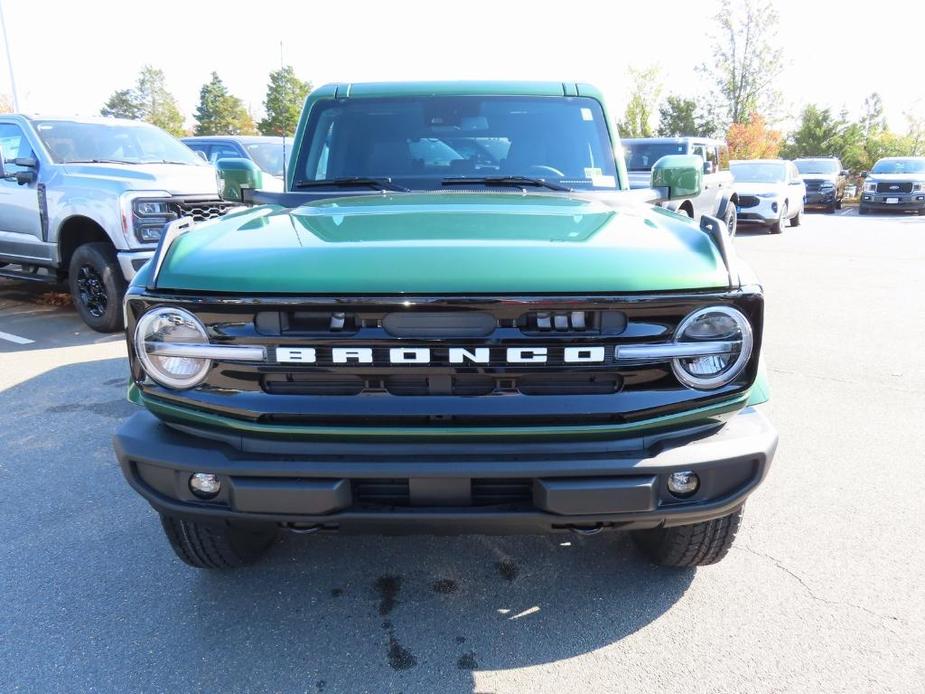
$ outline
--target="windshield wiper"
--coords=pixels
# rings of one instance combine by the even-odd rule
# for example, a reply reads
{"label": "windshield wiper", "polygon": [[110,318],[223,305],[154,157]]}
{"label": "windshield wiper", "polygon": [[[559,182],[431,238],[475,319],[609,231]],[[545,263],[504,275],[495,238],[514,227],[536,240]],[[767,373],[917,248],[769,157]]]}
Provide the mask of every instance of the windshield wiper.
{"label": "windshield wiper", "polygon": [[455,177],[443,179],[441,183],[445,186],[466,185],[473,184],[489,186],[504,186],[523,187],[528,186],[545,188],[556,191],[571,192],[573,189],[560,184],[547,181],[541,178],[535,178],[523,176],[498,176],[494,177]]}
{"label": "windshield wiper", "polygon": [[83,160],[69,160],[62,163],[66,164],[85,163],[100,163],[123,164],[138,164],[141,162],[133,161],[129,161],[117,159],[87,159]]}
{"label": "windshield wiper", "polygon": [[294,188],[298,189],[307,188],[339,187],[343,188],[356,187],[366,187],[383,191],[397,191],[406,192],[410,189],[392,182],[391,178],[385,177],[378,178],[370,177],[345,177],[343,178],[312,180],[304,180],[298,181],[294,184]]}

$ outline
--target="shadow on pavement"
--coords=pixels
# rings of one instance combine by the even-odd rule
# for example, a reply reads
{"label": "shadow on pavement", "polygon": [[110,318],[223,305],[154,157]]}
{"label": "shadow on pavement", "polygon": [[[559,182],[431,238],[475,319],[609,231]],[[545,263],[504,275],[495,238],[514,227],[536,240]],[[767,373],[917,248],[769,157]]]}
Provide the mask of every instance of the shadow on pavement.
{"label": "shadow on pavement", "polygon": [[0,507],[0,585],[3,589],[4,638],[0,655],[0,689],[207,689],[211,690],[473,692],[478,671],[520,668],[578,656],[621,640],[667,612],[685,594],[696,572],[659,569],[642,560],[624,534],[487,537],[286,536],[258,566],[224,573],[200,572],[174,558],[154,513],[124,482],[111,449],[110,434],[134,408],[124,401],[124,359],[111,359],[57,368],[0,393],[0,434],[8,451],[0,467],[5,502]]}

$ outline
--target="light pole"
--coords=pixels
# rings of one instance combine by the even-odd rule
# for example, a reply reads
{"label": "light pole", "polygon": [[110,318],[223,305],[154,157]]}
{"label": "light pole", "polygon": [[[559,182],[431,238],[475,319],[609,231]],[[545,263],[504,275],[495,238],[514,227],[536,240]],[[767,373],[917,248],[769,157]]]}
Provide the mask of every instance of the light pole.
{"label": "light pole", "polygon": [[2,34],[5,47],[7,61],[10,78],[12,95],[12,103],[14,112],[19,112],[19,107],[18,96],[15,79],[9,41],[7,35],[5,20],[3,15],[2,0],[0,0],[0,29],[2,29]]}

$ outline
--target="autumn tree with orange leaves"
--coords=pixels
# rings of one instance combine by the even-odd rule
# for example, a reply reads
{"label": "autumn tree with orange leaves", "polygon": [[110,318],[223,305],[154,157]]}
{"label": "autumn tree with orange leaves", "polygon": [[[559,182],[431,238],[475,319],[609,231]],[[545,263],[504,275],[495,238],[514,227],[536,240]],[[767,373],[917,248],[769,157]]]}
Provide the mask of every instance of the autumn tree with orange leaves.
{"label": "autumn tree with orange leaves", "polygon": [[729,128],[727,134],[727,141],[732,159],[759,159],[766,158],[773,159],[779,156],[782,140],[781,132],[769,128],[764,117],[756,112],[752,112],[744,123],[733,123]]}

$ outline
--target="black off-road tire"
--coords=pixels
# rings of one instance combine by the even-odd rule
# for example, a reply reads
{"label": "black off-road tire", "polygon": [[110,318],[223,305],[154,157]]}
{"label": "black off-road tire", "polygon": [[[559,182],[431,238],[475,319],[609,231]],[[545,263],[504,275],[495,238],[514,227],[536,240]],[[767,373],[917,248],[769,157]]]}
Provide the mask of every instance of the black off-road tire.
{"label": "black off-road tire", "polygon": [[725,557],[732,545],[741,521],[743,510],[741,507],[733,513],[723,517],[691,525],[637,531],[633,532],[633,538],[639,548],[656,564],[673,567],[692,567],[710,565],[718,562]]}
{"label": "black off-road tire", "polygon": [[233,527],[225,525],[210,525],[161,515],[161,522],[165,533],[176,555],[187,564],[195,568],[210,569],[230,569],[252,564],[262,557],[278,537],[279,531],[275,525],[262,525],[250,527]]}
{"label": "black off-road tire", "polygon": [[727,232],[731,238],[735,237],[737,229],[737,213],[735,205],[730,200],[727,204],[723,219]]}
{"label": "black off-road tire", "polygon": [[68,273],[68,286],[76,309],[82,320],[91,328],[99,332],[115,332],[123,329],[122,300],[127,287],[113,247],[106,242],[95,242],[81,245],[75,251],[70,261]]}

